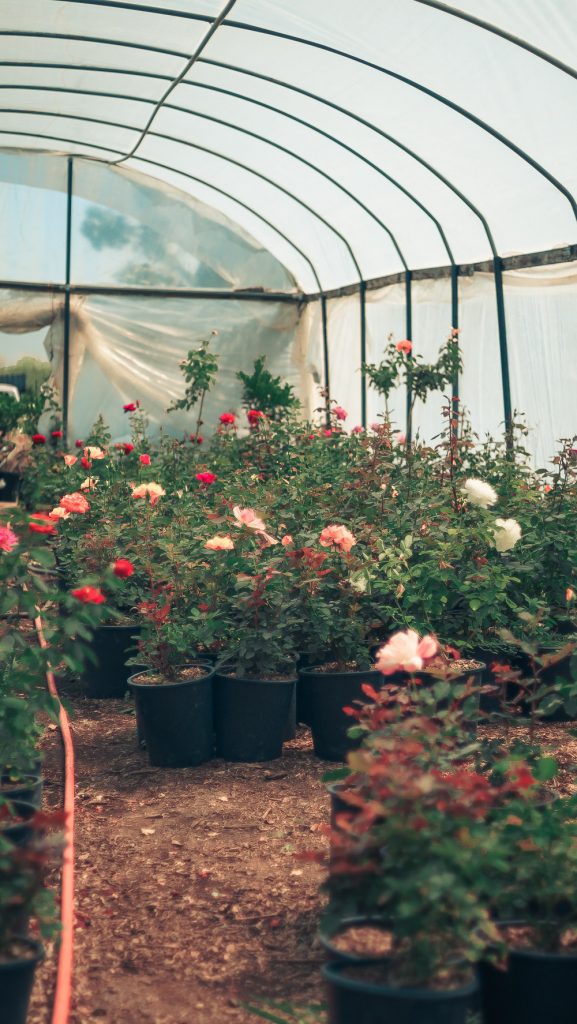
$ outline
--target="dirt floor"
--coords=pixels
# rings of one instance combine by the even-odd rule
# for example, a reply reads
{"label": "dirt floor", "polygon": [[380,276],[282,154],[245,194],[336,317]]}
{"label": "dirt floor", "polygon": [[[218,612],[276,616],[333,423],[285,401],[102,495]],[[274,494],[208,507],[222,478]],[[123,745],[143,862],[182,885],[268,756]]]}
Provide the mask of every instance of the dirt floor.
{"label": "dirt floor", "polygon": [[[303,1006],[319,1003],[323,997],[319,968],[324,959],[316,938],[322,868],[297,859],[295,851],[322,847],[327,841],[318,832],[319,823],[328,822],[329,800],[320,778],[329,766],[313,756],[308,730],[300,728],[297,740],[286,744],[283,759],[259,765],[226,764],[218,759],[196,769],[152,769],[136,741],[135,720],[130,703],[70,696],[65,699],[72,710],[76,763],[77,835],[75,996],[71,1024],[218,1024],[256,1024],[258,1018],[246,1006],[258,1002],[272,1007],[277,1000]],[[52,949],[37,975],[29,1024],[48,1024],[56,955]],[[61,753],[58,732],[50,731],[46,741],[46,805],[59,805],[61,798]]]}
{"label": "dirt floor", "polygon": [[[175,770],[152,769],[137,744],[132,704],[119,701],[94,701],[71,693],[65,698],[72,711],[76,755],[77,837],[75,999],[70,1024],[254,1024],[260,1019],[247,1007],[257,1004],[272,1011],[278,1000],[296,1007],[316,1006],[324,999],[319,969],[324,957],[316,936],[320,908],[319,887],[324,870],[295,856],[297,851],[322,848],[326,842],[318,826],[328,821],[329,801],[320,777],[330,766],[313,757],[308,729],[300,728],[297,739],[285,745],[284,758],[263,765],[227,764],[217,759],[197,769]],[[553,786],[563,793],[573,788],[577,757],[574,723],[540,726],[540,739],[558,758],[563,770]],[[29,1024],[48,1024],[55,971],[55,955],[52,949],[37,976]],[[50,729],[46,741],[46,805],[59,806],[61,799],[61,753],[58,733]],[[299,1011],[279,1016],[286,1021],[323,1021],[325,1015]],[[524,726],[515,726],[516,735],[527,735]]]}

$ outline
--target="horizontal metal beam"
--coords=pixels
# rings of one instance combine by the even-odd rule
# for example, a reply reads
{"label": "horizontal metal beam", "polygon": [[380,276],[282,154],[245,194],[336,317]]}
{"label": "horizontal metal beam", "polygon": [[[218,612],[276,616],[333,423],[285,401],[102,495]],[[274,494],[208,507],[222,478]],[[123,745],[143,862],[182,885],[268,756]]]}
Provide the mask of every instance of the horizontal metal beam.
{"label": "horizontal metal beam", "polygon": [[[83,294],[117,294],[177,297],[235,298],[259,301],[313,302],[323,297],[328,300],[360,293],[359,283],[352,284],[324,292],[308,293],[265,292],[256,289],[237,290],[139,288],[127,286],[71,285],[70,290]],[[534,267],[543,267],[577,261],[577,244],[535,253],[522,254],[501,258],[503,272]],[[0,281],[0,288],[43,292],[47,291],[64,292],[65,284],[11,281]],[[412,281],[449,278],[455,273],[451,266],[412,270]],[[493,264],[492,260],[456,265],[458,277],[472,276],[476,273],[493,273]],[[366,291],[377,290],[384,287],[405,282],[406,278],[404,272],[370,279],[365,282]],[[151,163],[143,157],[137,159],[144,163]]]}
{"label": "horizontal metal beam", "polygon": [[256,288],[238,289],[167,288],[114,285],[104,285],[75,283],[68,286],[63,283],[42,283],[0,280],[0,289],[58,293],[64,294],[68,289],[71,294],[86,295],[98,295],[126,297],[141,297],[227,300],[231,299],[247,301],[267,301],[299,304],[307,301],[307,296],[301,292],[292,293],[267,291]]}
{"label": "horizontal metal beam", "polygon": [[[577,261],[577,244],[533,253],[521,254],[501,258],[501,267],[503,272],[539,267],[551,266],[567,262]],[[411,273],[412,281],[450,278],[456,272],[459,277],[472,276],[476,273],[494,273],[493,259],[471,263],[457,264],[455,268],[449,265],[430,268],[415,269]],[[405,282],[405,274],[401,272],[365,280],[366,290],[370,291]],[[358,283],[354,283],[324,292],[326,299],[333,299],[357,294],[360,290]],[[319,295],[309,293],[306,297],[307,301],[316,301]]]}

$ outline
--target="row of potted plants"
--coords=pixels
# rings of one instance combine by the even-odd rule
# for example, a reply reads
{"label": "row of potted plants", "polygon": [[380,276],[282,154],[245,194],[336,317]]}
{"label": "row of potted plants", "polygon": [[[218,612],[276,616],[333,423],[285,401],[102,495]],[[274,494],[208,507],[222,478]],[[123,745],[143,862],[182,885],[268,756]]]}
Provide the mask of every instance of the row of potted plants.
{"label": "row of potted plants", "polygon": [[[57,708],[46,687],[46,670],[61,671],[65,664],[71,672],[81,673],[91,653],[92,628],[97,620],[93,607],[82,604],[74,594],[57,588],[54,552],[46,542],[51,525],[44,516],[30,516],[17,505],[9,511],[9,522],[0,525],[0,990],[0,1016],[11,1024],[25,1024],[35,969],[43,955],[42,941],[57,936],[56,902],[47,877],[62,855],[62,814],[42,812],[42,755],[39,745],[48,723],[57,719]],[[35,627],[35,618],[41,613],[46,646],[40,646]]]}
{"label": "row of potted plants", "polygon": [[322,934],[330,959],[323,971],[329,992],[329,1024],[344,1024],[354,1020],[385,1024],[405,1021],[441,1024],[464,1024],[480,1013],[485,1024],[552,1022],[570,1024],[577,1011],[577,904],[575,900],[577,862],[576,795],[559,796],[549,786],[557,771],[556,762],[532,740],[488,739],[471,731],[470,722],[479,691],[472,676],[457,685],[449,677],[422,675],[414,665],[409,673],[390,675],[388,685],[378,690],[366,685],[364,699],[349,710],[358,723],[352,729],[363,740],[359,749],[348,755],[348,768],[332,773],[331,855],[326,886],[330,900]]}
{"label": "row of potted plants", "polygon": [[[47,546],[55,553],[63,586],[97,614],[100,672],[88,671],[88,692],[122,695],[127,683],[126,654],[140,671],[132,683],[145,721],[144,703],[163,700],[152,690],[162,686],[166,716],[182,688],[185,703],[209,688],[196,668],[187,680],[182,671],[197,660],[216,663],[216,719],[227,701],[267,729],[263,701],[278,702],[277,724],[299,665],[298,716],[312,721],[319,756],[343,757],[342,708],[369,678],[375,648],[398,628],[437,635],[445,649],[457,648],[465,661],[509,663],[514,674],[519,657],[555,655],[573,629],[577,450],[565,441],[550,473],[531,470],[516,431],[503,444],[476,439],[451,398],[444,404],[444,425],[435,448],[397,435],[388,420],[346,433],[346,410],[327,402],[325,427],[301,422],[293,395],[259,363],[246,391],[246,422],[225,410],[210,441],[202,436],[202,404],[218,369],[206,342],[184,362],[185,391],[178,406],[196,413],[195,431],[189,438],[149,440],[146,415],[137,401],[125,403],[129,440],[113,444],[102,420],[69,451],[62,449],[57,418],[49,435],[34,434],[27,493],[45,522]],[[385,398],[400,373],[411,374],[411,386],[421,399],[448,383],[456,360],[453,337],[432,367],[412,358],[409,342],[392,345],[384,363],[371,371]],[[569,687],[546,687],[532,703],[534,713],[553,713],[574,697]],[[320,736],[333,716],[342,734],[336,745]],[[521,630],[522,651],[510,641]],[[148,749],[156,748],[149,726]],[[203,757],[214,748],[206,739]],[[161,722],[156,710],[148,720]]]}

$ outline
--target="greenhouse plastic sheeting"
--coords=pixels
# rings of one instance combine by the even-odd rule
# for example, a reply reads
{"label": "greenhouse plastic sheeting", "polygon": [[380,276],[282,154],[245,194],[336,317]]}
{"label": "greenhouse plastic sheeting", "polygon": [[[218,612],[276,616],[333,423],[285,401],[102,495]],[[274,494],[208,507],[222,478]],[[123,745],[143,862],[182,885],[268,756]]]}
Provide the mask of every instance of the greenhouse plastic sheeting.
{"label": "greenhouse plastic sheeting", "polygon": [[[577,107],[577,8],[574,0],[371,0],[353,6],[346,0],[144,0],[2,0],[0,17],[0,211],[9,245],[0,253],[0,282],[63,282],[66,274],[66,154],[74,155],[70,282],[92,287],[259,289],[312,295],[391,275],[459,264],[459,321],[465,364],[459,390],[477,432],[500,432],[504,416],[503,353],[508,345],[512,406],[527,413],[530,449],[540,461],[550,456],[557,438],[572,435],[574,382],[569,355],[576,343],[577,286],[573,264],[504,274],[505,313],[497,323],[497,257],[536,253],[550,262],[576,242],[577,137],[572,128]],[[308,409],[318,407],[325,366],[320,305],[218,305],[202,297],[189,321],[221,327],[231,346],[222,365],[249,350],[254,337],[284,363]],[[152,350],[152,323],[164,345],[172,325],[185,346],[181,300],[168,299],[162,314],[160,296],[138,303],[136,296],[71,298],[74,317],[88,316],[112,370],[111,344],[122,346],[124,334],[108,311],[130,318]],[[361,318],[359,294],[327,297],[331,395],[349,408],[349,424],[361,422]],[[432,358],[452,327],[450,279],[429,274],[429,280],[412,280],[414,351]],[[377,362],[388,336],[406,336],[406,287],[400,279],[366,291],[366,357]],[[415,409],[415,430],[431,440],[439,431],[441,398]],[[406,394],[391,395],[391,413],[401,432],[405,426]],[[367,423],[382,414],[380,398],[367,388]],[[83,355],[76,385],[82,389],[97,351]],[[281,357],[274,344],[285,329],[289,354]],[[469,265],[488,260],[480,273]],[[55,343],[57,328],[44,328]],[[125,385],[110,379],[111,392]]]}
{"label": "greenhouse plastic sheeting", "polygon": [[[513,405],[529,432],[525,443],[536,464],[543,466],[552,457],[561,439],[571,439],[575,433],[575,395],[577,391],[577,367],[574,356],[577,346],[577,262],[505,273],[505,283]],[[459,398],[478,437],[503,435],[504,411],[499,365],[499,351],[493,281],[490,274],[477,273],[460,280],[460,340],[464,366],[459,385]],[[359,308],[359,296],[348,296],[329,302],[329,325],[332,395],[348,409],[350,426],[360,423],[361,408]],[[414,353],[432,362],[451,329],[448,279],[415,281],[412,288]],[[398,341],[405,337],[405,285],[399,284],[367,292],[367,362],[379,362],[389,340]],[[433,443],[445,425],[442,409],[445,399],[434,394],[424,406],[417,401],[414,416],[414,432]],[[401,387],[391,395],[389,406],[393,426],[404,433],[406,421],[406,393]],[[368,387],[368,422],[383,420],[383,399]],[[311,355],[318,373],[321,363],[320,318],[314,324]]]}
{"label": "greenhouse plastic sheeting", "polygon": [[[574,241],[575,211],[567,194],[577,183],[577,141],[573,130],[577,83],[563,62],[571,63],[577,48],[575,0],[470,0],[465,4],[436,4],[428,0],[367,0],[360,6],[344,0],[245,0],[158,5],[90,0],[4,0],[1,6],[0,45],[2,100],[0,127],[4,144],[57,149],[135,165],[192,193],[214,185],[245,201],[290,236],[291,232],[314,261],[325,288],[391,272],[448,262],[447,243],[457,263],[491,257],[490,231],[499,254],[544,250]],[[286,265],[308,289],[301,259],[286,249]],[[275,231],[261,222],[257,231],[262,244],[274,251]],[[237,206],[235,219],[255,230],[251,213]],[[484,26],[466,21],[463,12],[490,24]],[[234,202],[212,194],[215,207]],[[207,181],[203,187],[185,176],[191,174]],[[513,40],[490,30],[491,26],[515,36]]]}
{"label": "greenhouse plastic sheeting", "polygon": [[[130,426],[122,405],[139,400],[149,419],[153,436],[161,426],[174,436],[183,436],[196,428],[195,416],[180,411],[167,415],[167,407],[184,393],[184,382],[179,365],[190,348],[198,347],[204,338],[211,338],[211,349],[219,357],[219,372],[214,386],[206,398],[203,414],[204,432],[211,433],[216,429],[220,412],[232,410],[239,414],[240,426],[246,426],[241,408],[241,385],[236,376],[237,370],[251,371],[255,359],[263,353],[267,354],[267,368],[292,384],[305,401],[305,411],[309,412],[306,399],[311,390],[303,332],[299,327],[299,306],[231,300],[225,303],[181,298],[146,298],[131,296],[73,296],[71,302],[70,373],[70,434],[84,438],[101,412],[115,441],[129,440]],[[0,292],[0,347],[2,335],[25,334],[28,339],[45,327],[44,347],[52,365],[57,386],[62,392],[63,324],[64,297],[60,294],[32,295],[26,292]]]}

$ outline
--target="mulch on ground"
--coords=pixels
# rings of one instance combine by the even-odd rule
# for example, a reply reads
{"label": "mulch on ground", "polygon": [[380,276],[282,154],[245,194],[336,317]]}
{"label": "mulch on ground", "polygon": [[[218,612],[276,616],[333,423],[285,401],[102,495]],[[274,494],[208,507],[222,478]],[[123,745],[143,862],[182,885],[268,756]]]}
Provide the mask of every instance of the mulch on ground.
{"label": "mulch on ground", "polygon": [[[263,765],[232,764],[216,760],[195,769],[150,769],[146,754],[137,747],[133,709],[129,702],[88,700],[76,693],[65,697],[72,712],[76,755],[77,837],[75,998],[70,1023],[166,1024],[254,1024],[258,1020],[246,1004],[279,1000],[302,1007],[324,1000],[319,968],[325,958],[315,935],[323,902],[319,891],[324,869],[294,856],[299,851],[325,848],[327,841],[318,828],[329,819],[329,799],[320,778],[330,766],[314,757],[308,729],[299,728],[297,739],[286,744],[283,758]],[[573,789],[577,754],[573,723],[539,726],[540,739],[558,758],[563,770],[554,784],[562,793]],[[45,1024],[49,1019],[56,955],[52,948],[37,975],[30,1024]],[[60,806],[62,773],[59,736],[49,729],[46,740],[46,804]],[[513,734],[526,737],[526,728],[518,723]],[[491,726],[491,735],[502,734],[502,727]]]}
{"label": "mulch on ground", "polygon": [[[72,711],[76,762],[76,929],[75,996],[71,1024],[97,1021],[125,1024],[254,1024],[258,1019],[243,1005],[258,1000],[282,1000],[301,1005],[319,1003],[323,996],[319,968],[324,958],[316,937],[320,907],[319,887],[323,868],[296,858],[296,851],[322,848],[327,842],[317,828],[329,818],[329,799],[320,777],[330,766],[314,758],[308,730],[300,728],[297,739],[284,745],[284,758],[263,764],[231,764],[218,760],[190,769],[153,769],[136,743],[135,720],[130,702],[66,697]],[[30,1024],[46,1024],[55,970],[55,950],[37,973]],[[61,754],[58,734],[50,730],[46,742],[46,804],[58,806],[61,799]]]}

